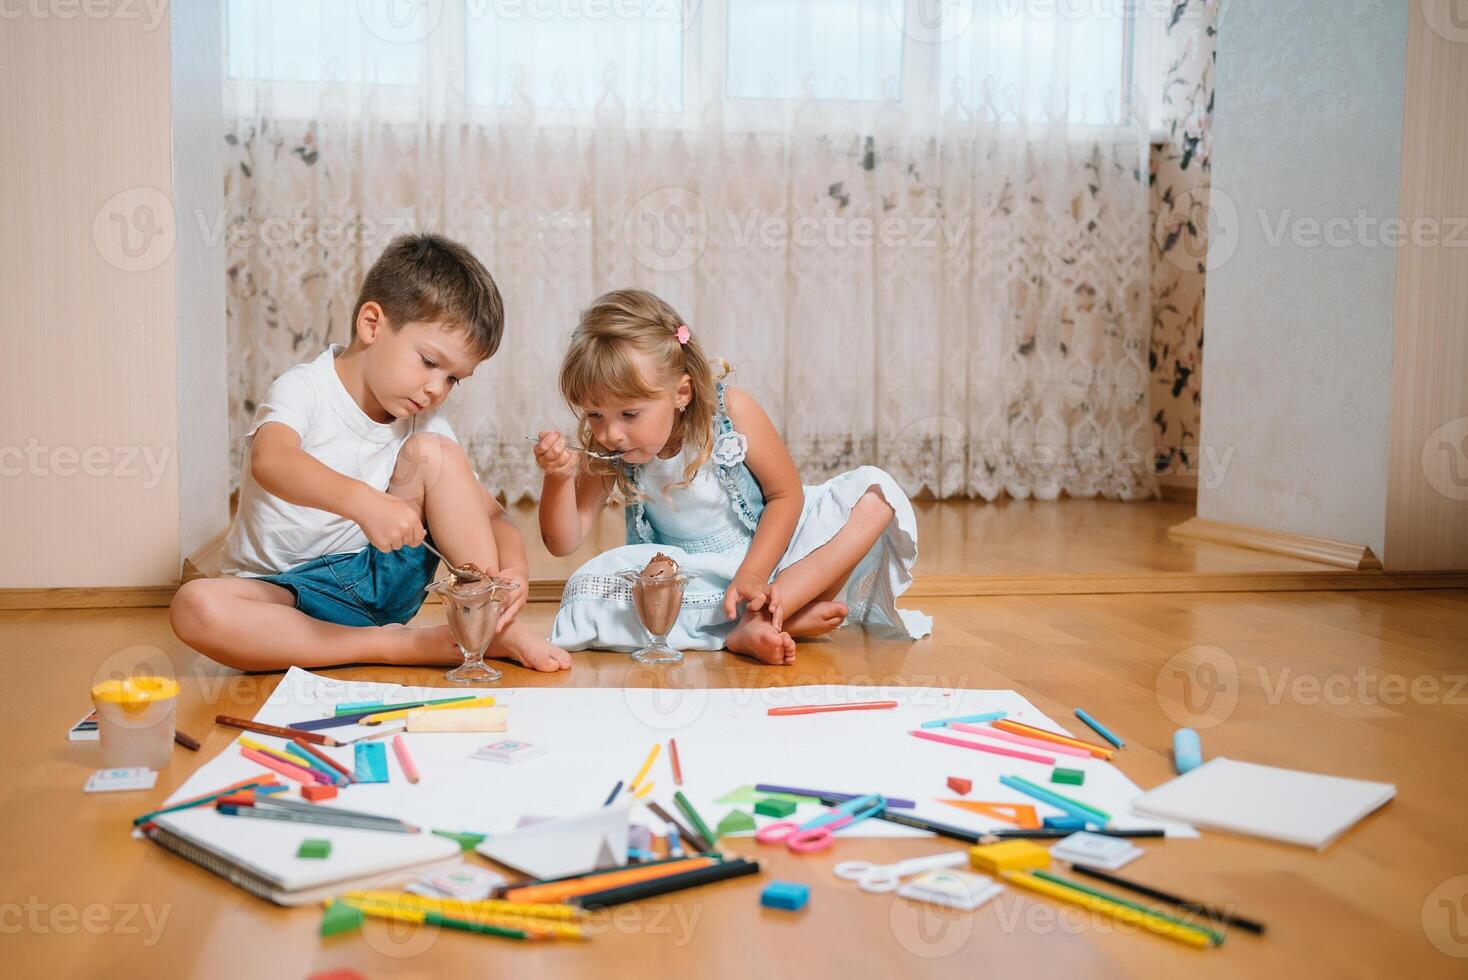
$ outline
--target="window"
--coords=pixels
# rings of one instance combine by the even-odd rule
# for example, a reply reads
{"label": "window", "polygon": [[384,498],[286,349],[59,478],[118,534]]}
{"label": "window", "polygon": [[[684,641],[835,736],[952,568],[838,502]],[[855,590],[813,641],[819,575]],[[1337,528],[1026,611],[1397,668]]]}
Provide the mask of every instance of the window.
{"label": "window", "polygon": [[[587,124],[609,93],[652,126],[692,126],[720,90],[739,126],[764,114],[761,105],[814,99],[854,105],[898,101],[912,124],[929,125],[952,112],[997,110],[999,117],[1041,119],[1063,108],[1072,123],[1111,125],[1125,118],[1134,70],[1157,74],[1157,30],[1150,12],[1126,0],[390,0],[227,0],[226,62],[230,79],[278,83],[275,107],[313,111],[311,92],[322,83],[348,84],[350,99],[372,98],[409,118],[448,91],[452,103],[460,92],[471,113],[514,107],[523,99],[571,124]],[[433,20],[415,26],[412,16]]]}

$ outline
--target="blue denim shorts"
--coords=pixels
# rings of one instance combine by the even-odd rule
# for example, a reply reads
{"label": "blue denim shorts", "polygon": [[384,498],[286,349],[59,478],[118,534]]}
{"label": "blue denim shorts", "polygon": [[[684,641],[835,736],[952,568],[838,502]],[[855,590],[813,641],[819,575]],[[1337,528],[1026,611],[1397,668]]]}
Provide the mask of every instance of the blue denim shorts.
{"label": "blue denim shorts", "polygon": [[431,581],[440,560],[423,546],[405,547],[393,552],[383,552],[370,545],[358,552],[328,555],[308,561],[279,574],[259,579],[287,588],[294,595],[296,608],[316,619],[346,626],[376,626],[407,623],[419,610],[425,599],[424,589]]}

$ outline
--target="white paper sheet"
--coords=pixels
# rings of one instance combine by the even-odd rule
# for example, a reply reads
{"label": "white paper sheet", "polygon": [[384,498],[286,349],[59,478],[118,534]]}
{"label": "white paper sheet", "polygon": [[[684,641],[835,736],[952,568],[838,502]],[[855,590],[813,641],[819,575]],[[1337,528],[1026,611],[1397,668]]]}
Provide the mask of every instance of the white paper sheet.
{"label": "white paper sheet", "polygon": [[[935,801],[956,796],[946,785],[948,775],[972,779],[974,786],[964,799],[1034,804],[1042,817],[1060,812],[999,784],[998,776],[1011,773],[1048,786],[1051,766],[917,739],[908,734],[926,720],[1004,709],[1011,719],[1066,732],[1016,692],[900,687],[805,686],[757,689],[421,688],[338,681],[292,667],[255,719],[277,725],[330,715],[335,703],[370,700],[393,702],[452,694],[492,695],[509,710],[509,736],[545,747],[547,754],[510,766],[469,758],[476,749],[504,734],[412,733],[403,736],[422,777],[418,784],[409,784],[389,751],[389,783],[351,786],[341,792],[341,805],[400,817],[428,828],[486,833],[509,832],[523,816],[570,817],[600,806],[617,780],[631,780],[655,741],[664,745],[648,777],[656,786],[649,797],[677,816],[672,793],[680,787],[711,828],[732,808],[714,801],[741,786],[766,783],[858,793],[877,792],[916,801],[914,814],[976,831],[1012,826]],[[1142,791],[1115,767],[1101,760],[1058,756],[1058,764],[1086,771],[1085,785],[1056,787],[1061,793],[1113,813],[1113,827],[1163,827],[1173,836],[1197,836],[1186,824],[1133,816],[1130,804]],[[232,746],[198,770],[172,798],[197,795],[261,771]],[[897,699],[896,709],[768,717],[770,706]],[[926,836],[923,832],[871,818],[840,832],[844,837]],[[685,783],[675,787],[665,742],[676,738]],[[642,807],[633,807],[632,818],[661,830],[660,821]],[[340,738],[371,731],[357,725],[327,730]],[[795,815],[803,821],[821,810],[806,804]],[[350,765],[350,748],[325,750]],[[274,746],[270,736],[251,735]]]}

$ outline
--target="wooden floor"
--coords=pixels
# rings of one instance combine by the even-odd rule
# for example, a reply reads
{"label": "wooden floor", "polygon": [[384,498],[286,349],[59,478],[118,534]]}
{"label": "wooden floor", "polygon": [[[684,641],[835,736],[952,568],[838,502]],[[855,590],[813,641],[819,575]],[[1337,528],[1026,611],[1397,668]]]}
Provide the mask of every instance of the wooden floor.
{"label": "wooden floor", "polygon": [[[1011,891],[976,913],[942,912],[836,882],[831,864],[847,858],[895,859],[950,849],[942,840],[850,840],[809,858],[743,843],[769,862],[766,876],[811,883],[811,905],[799,916],[759,909],[756,881],[730,882],[600,915],[590,944],[528,947],[468,935],[369,927],[361,934],[320,940],[317,909],[277,909],[128,834],[129,818],[158,802],[234,735],[208,723],[220,711],[249,716],[274,687],[279,675],[241,676],[204,662],[173,640],[162,609],[0,612],[0,681],[7,696],[0,764],[0,958],[10,976],[304,977],[315,971],[352,965],[369,978],[517,974],[554,977],[1015,976],[1029,977],[1462,976],[1468,948],[1468,771],[1461,758],[1468,722],[1468,591],[941,598],[912,603],[937,617],[934,636],[915,643],[880,641],[850,630],[802,647],[794,668],[763,668],[721,652],[658,673],[613,654],[578,654],[571,673],[549,677],[507,667],[506,685],[718,687],[838,682],[1015,689],[1058,719],[1082,704],[1128,739],[1115,762],[1144,788],[1169,779],[1168,745],[1181,708],[1173,696],[1182,651],[1205,645],[1224,692],[1198,721],[1207,754],[1396,783],[1398,798],[1322,853],[1218,834],[1154,844],[1125,873],[1266,921],[1268,936],[1232,933],[1220,948],[1197,951]],[[183,684],[180,725],[206,742],[198,756],[178,749],[153,792],[86,797],[80,786],[98,764],[96,744],[66,742],[65,729],[87,710],[91,678],[134,644],[166,650]],[[353,667],[334,676],[434,684],[439,671]],[[555,607],[533,603],[524,615],[547,626]],[[421,618],[439,622],[442,610],[430,606]]]}

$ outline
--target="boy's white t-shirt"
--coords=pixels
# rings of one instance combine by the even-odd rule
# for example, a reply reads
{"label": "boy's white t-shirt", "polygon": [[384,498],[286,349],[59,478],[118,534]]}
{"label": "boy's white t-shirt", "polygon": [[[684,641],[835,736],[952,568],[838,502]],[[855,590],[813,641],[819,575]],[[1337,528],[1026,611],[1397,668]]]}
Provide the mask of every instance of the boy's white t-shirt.
{"label": "boy's white t-shirt", "polygon": [[[270,386],[245,436],[247,448],[262,425],[273,421],[287,425],[299,435],[302,449],[338,472],[385,492],[403,442],[418,432],[434,432],[458,441],[451,427],[438,408],[384,424],[371,420],[346,390],[335,371],[334,360],[344,349],[335,343],[314,360],[287,370]],[[237,512],[226,542],[221,570],[226,574],[249,577],[274,575],[321,556],[357,552],[370,545],[359,524],[332,512],[289,503],[264,490],[253,478],[248,450],[245,454]]]}

